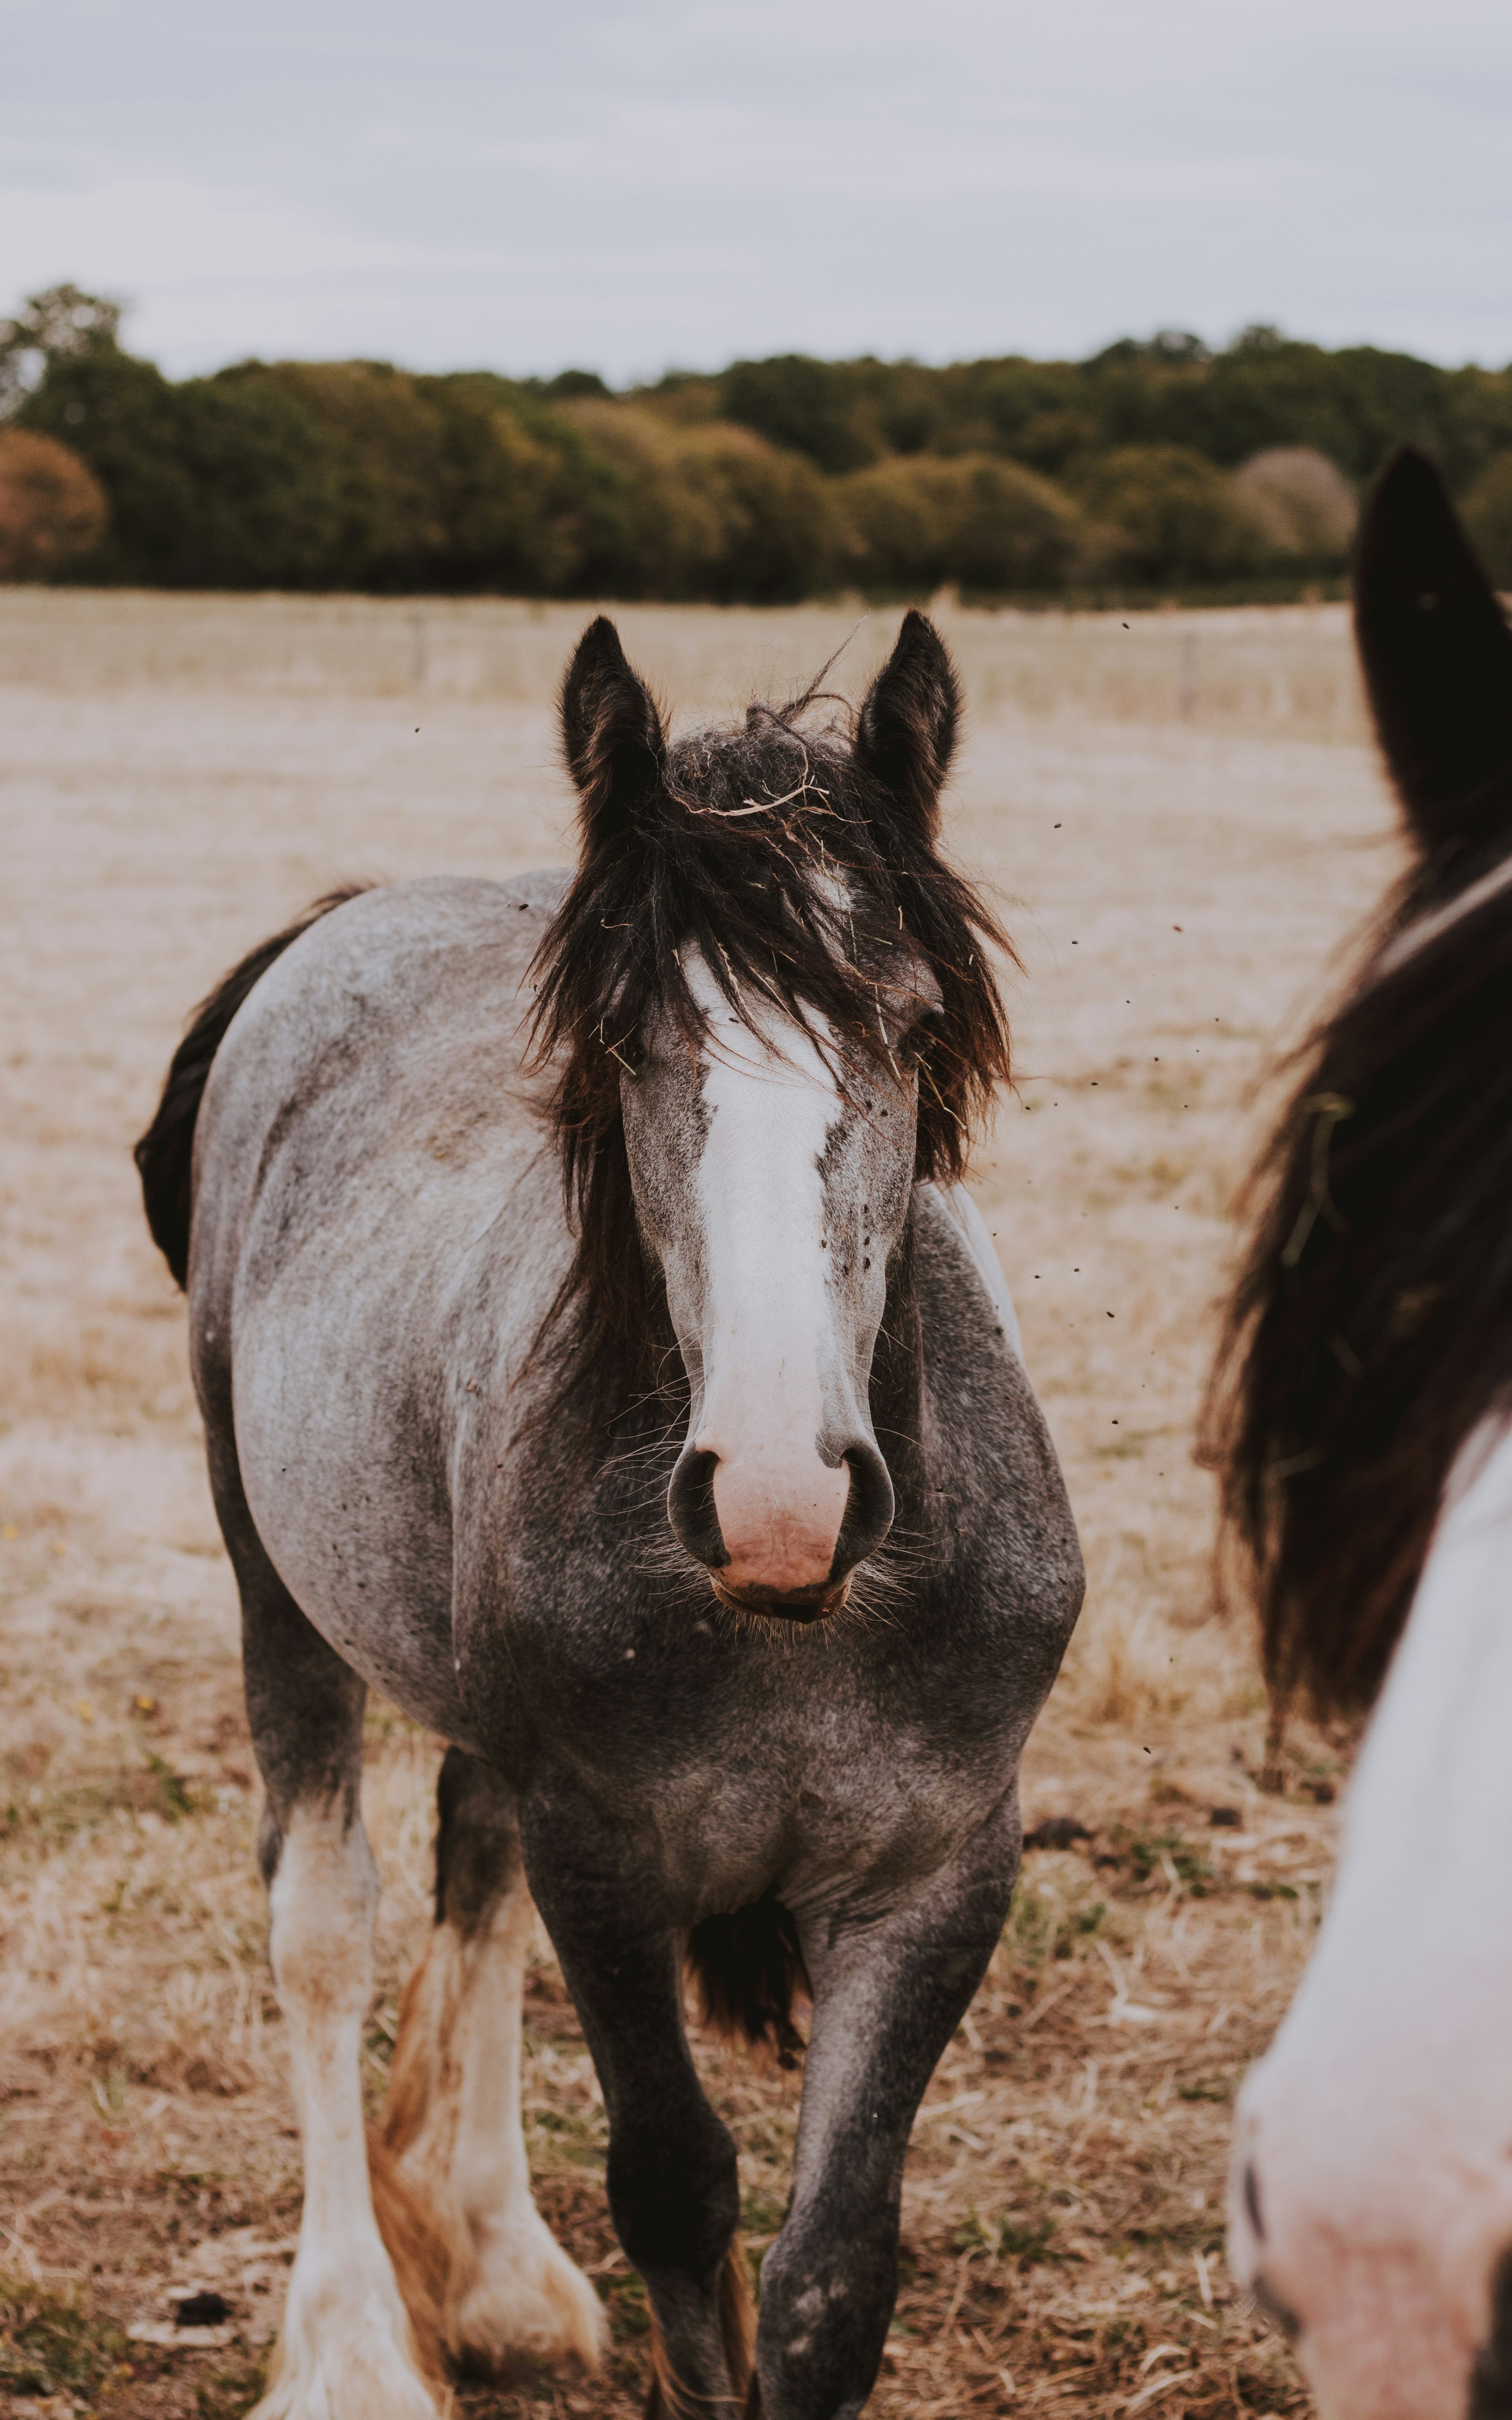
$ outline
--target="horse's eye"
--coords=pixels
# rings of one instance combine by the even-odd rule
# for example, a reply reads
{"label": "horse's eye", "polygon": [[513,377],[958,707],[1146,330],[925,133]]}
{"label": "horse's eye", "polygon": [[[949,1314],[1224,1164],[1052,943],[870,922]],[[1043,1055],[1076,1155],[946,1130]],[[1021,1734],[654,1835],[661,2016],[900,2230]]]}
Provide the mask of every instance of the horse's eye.
{"label": "horse's eye", "polygon": [[926,1015],[916,1021],[902,1037],[895,1053],[900,1064],[916,1070],[939,1032],[939,1020],[932,1015]]}
{"label": "horse's eye", "polygon": [[624,1070],[633,1078],[639,1077],[646,1062],[647,1054],[643,1040],[639,1031],[633,1029],[613,1045],[612,1054]]}

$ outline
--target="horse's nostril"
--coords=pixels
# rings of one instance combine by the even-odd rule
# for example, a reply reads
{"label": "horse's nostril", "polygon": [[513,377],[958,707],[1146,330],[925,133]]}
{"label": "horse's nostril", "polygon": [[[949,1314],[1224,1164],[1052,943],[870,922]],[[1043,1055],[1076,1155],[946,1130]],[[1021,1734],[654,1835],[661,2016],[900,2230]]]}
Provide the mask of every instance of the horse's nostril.
{"label": "horse's nostril", "polygon": [[719,1457],[687,1445],[678,1458],[669,1488],[668,1513],[673,1532],[685,1549],[708,1568],[715,1569],[727,1564],[731,1559],[720,1529],[714,1496],[714,1479]]}
{"label": "horse's nostril", "polygon": [[1477,2355],[1473,2370],[1468,2420],[1508,2420],[1512,2412],[1512,2248],[1504,2253],[1493,2274],[1491,2299],[1491,2333],[1489,2340]]}
{"label": "horse's nostril", "polygon": [[862,1438],[846,1449],[841,1457],[849,1471],[849,1487],[845,1510],[831,1568],[831,1579],[839,1581],[882,1544],[892,1525],[895,1507],[894,1492],[887,1466],[877,1449]]}
{"label": "horse's nostril", "polygon": [[1291,2344],[1297,2343],[1303,2332],[1302,2323],[1296,2313],[1274,2289],[1262,2273],[1255,2277],[1251,2289],[1257,2304],[1281,2331]]}
{"label": "horse's nostril", "polygon": [[1262,2242],[1266,2240],[1257,2172],[1252,2160],[1245,2166],[1242,2188],[1244,2209],[1257,2240]]}

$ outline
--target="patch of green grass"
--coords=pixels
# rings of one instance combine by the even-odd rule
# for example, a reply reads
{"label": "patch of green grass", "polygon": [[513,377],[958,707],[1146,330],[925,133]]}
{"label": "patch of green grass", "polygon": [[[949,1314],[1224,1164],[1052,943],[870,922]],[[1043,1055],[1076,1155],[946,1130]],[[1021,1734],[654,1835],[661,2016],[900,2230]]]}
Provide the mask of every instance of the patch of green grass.
{"label": "patch of green grass", "polygon": [[1014,1900],[1008,1930],[1016,1962],[1028,1975],[1036,1973],[1049,1954],[1057,1927],[1058,1911],[1040,1891],[1021,1889]]}
{"label": "patch of green grass", "polygon": [[100,2115],[109,2123],[119,2123],[125,2115],[127,2106],[128,2071],[118,2063],[115,2063],[103,2076],[96,2076],[91,2085],[92,2097]]}
{"label": "patch of green grass", "polygon": [[147,1770],[156,1785],[158,1809],[169,1822],[176,1822],[195,1811],[188,1783],[156,1752],[148,1751],[147,1757]]}
{"label": "patch of green grass", "polygon": [[197,2203],[201,2194],[208,2192],[217,2195],[226,2181],[225,2172],[191,2170],[165,2165],[155,2172],[154,2184],[159,2194],[171,2198],[181,2208]]}
{"label": "patch of green grass", "polygon": [[529,2120],[539,2151],[577,2164],[600,2165],[606,2157],[604,2121],[597,2111],[570,2110],[564,2111],[537,2107],[530,2112]]}
{"label": "patch of green grass", "polygon": [[17,2395],[50,2396],[74,2391],[89,2394],[102,2386],[125,2366],[131,2347],[119,2325],[74,2289],[56,2294],[9,2275],[0,2277],[0,2386]]}
{"label": "patch of green grass", "polygon": [[650,2334],[651,2311],[643,2282],[636,2273],[629,2272],[609,2280],[607,2297],[613,2333],[616,2338],[637,2338]]}
{"label": "patch of green grass", "polygon": [[1132,2227],[1117,2250],[1136,2249],[1144,2262],[1153,2265],[1163,2260],[1184,2268],[1194,2252],[1199,2250],[1211,2257],[1222,2253],[1224,2237],[1221,2215],[1210,2212],[1145,2227]]}
{"label": "patch of green grass", "polygon": [[241,2420],[264,2393],[267,2381],[265,2362],[237,2347],[198,2381],[196,2387],[195,2409],[200,2420]]}
{"label": "patch of green grass", "polygon": [[1016,2258],[1022,2268],[1026,2269],[1040,2262],[1058,2258],[1059,2255],[1051,2248],[1056,2230],[1056,2222],[1048,2217],[1029,2225],[1019,2224],[1005,2216],[998,2222],[995,2247],[1001,2257]]}
{"label": "patch of green grass", "polygon": [[780,2228],[785,2218],[787,2203],[786,2195],[767,2187],[754,2186],[745,2195],[741,2214],[741,2226],[746,2233],[761,2236],[775,2235]]}
{"label": "patch of green grass", "polygon": [[[186,1779],[162,1757],[148,1750],[144,1770],[117,1772],[105,1779],[65,1784],[45,1792],[35,1786],[25,1798],[10,1797],[0,1815],[0,1837],[19,1838],[30,1834],[51,1848],[65,1843],[82,1831],[99,1831],[115,1814],[154,1813],[174,1823],[201,1810]],[[119,1884],[104,1913],[120,1913],[124,1901]]]}
{"label": "patch of green grass", "polygon": [[1205,1896],[1213,1878],[1211,1866],[1195,1843],[1178,1832],[1130,1833],[1116,1825],[1109,1836],[1120,1861],[1126,1865],[1136,1887],[1156,1879],[1168,1880],[1165,1869],[1167,1862],[1180,1882],[1196,1897]]}

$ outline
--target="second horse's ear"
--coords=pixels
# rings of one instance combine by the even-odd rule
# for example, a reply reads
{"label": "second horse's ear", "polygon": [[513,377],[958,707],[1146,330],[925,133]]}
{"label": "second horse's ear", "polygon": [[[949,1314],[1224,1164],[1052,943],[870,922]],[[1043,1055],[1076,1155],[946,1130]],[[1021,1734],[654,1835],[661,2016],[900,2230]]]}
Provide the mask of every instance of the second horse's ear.
{"label": "second horse's ear", "polygon": [[666,745],[660,717],[648,689],[628,663],[613,622],[599,615],[583,633],[564,677],[561,696],[562,737],[567,766],[579,796],[581,827],[585,851],[600,847],[634,825],[638,809],[656,790],[665,762]]}
{"label": "second horse's ear", "polygon": [[857,763],[913,827],[911,838],[932,845],[938,828],[939,799],[955,745],[961,715],[961,692],[949,653],[934,626],[915,609],[904,617],[892,655],[873,680],[859,711],[855,752]]}
{"label": "second horse's ear", "polygon": [[1408,447],[1397,454],[1381,477],[1363,521],[1356,555],[1353,605],[1357,641],[1381,746],[1417,839],[1427,851],[1477,845],[1512,814],[1512,639],[1494,594],[1460,526],[1437,470],[1425,455]]}

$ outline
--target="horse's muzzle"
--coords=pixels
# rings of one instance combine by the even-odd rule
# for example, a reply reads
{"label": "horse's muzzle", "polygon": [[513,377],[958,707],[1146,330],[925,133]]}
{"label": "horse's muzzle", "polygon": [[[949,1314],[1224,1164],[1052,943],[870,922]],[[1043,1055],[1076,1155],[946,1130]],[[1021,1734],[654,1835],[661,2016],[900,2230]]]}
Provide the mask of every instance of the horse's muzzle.
{"label": "horse's muzzle", "polygon": [[839,1612],[848,1599],[851,1585],[848,1577],[837,1583],[783,1593],[751,1587],[731,1588],[717,1571],[711,1571],[709,1575],[716,1598],[733,1611],[807,1625],[825,1620]]}
{"label": "horse's muzzle", "polygon": [[[689,1440],[679,1458],[668,1491],[668,1514],[673,1531],[683,1547],[708,1570],[717,1596],[731,1607],[806,1623],[824,1619],[844,1604],[851,1572],[880,1545],[892,1523],[895,1497],[885,1462],[871,1439],[857,1437],[833,1459],[815,1453],[811,1467],[767,1469],[761,1458],[731,1461]],[[813,1499],[827,1490],[832,1503],[822,1513]]]}

